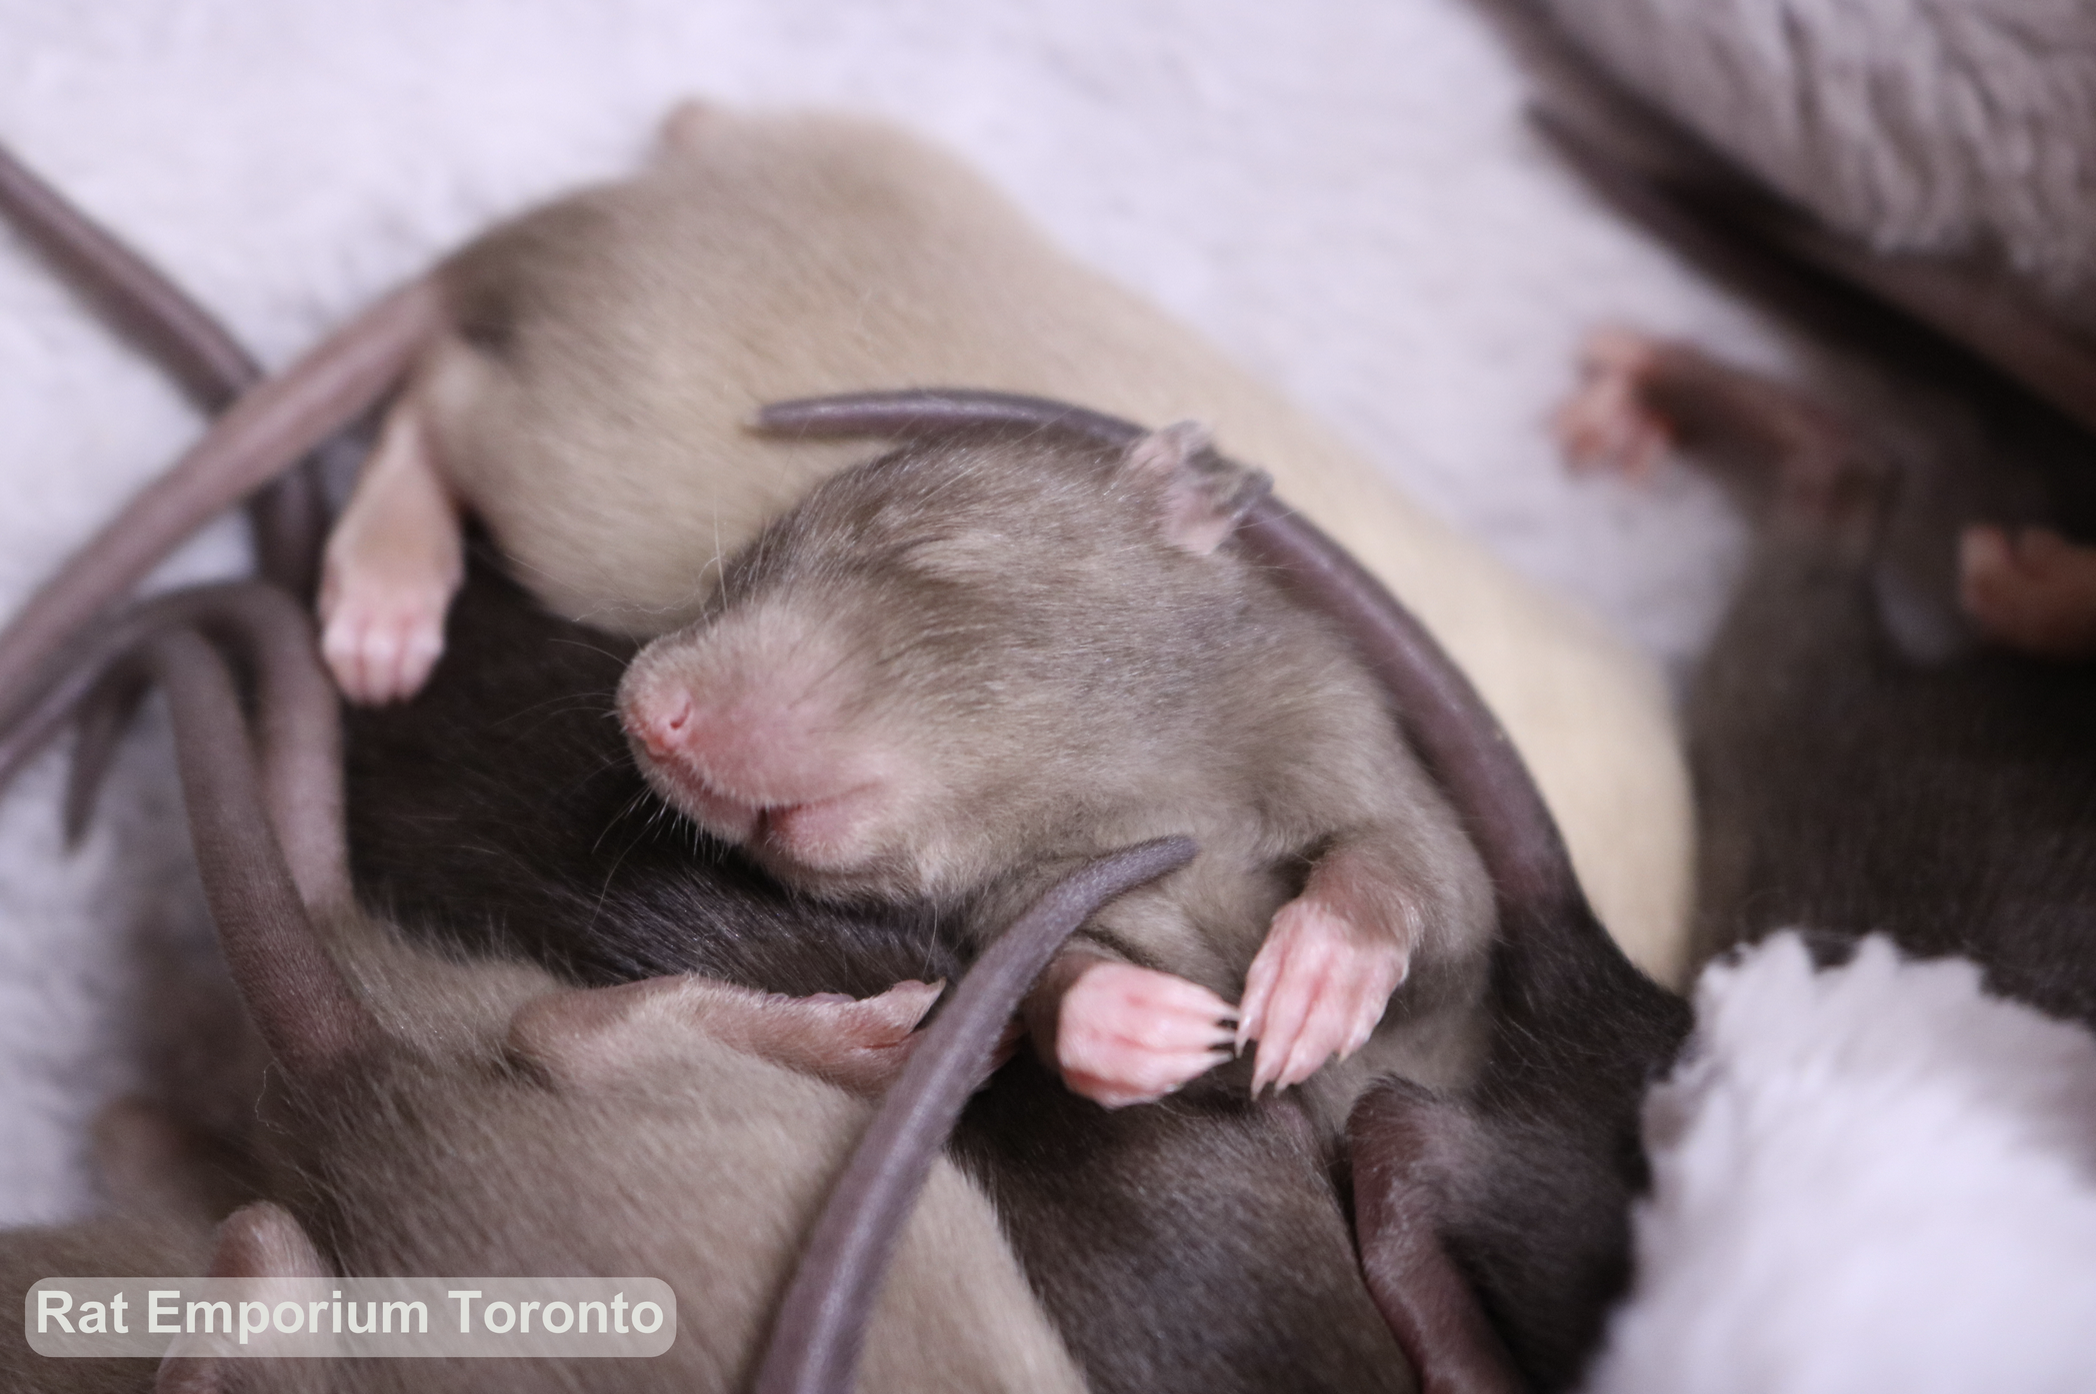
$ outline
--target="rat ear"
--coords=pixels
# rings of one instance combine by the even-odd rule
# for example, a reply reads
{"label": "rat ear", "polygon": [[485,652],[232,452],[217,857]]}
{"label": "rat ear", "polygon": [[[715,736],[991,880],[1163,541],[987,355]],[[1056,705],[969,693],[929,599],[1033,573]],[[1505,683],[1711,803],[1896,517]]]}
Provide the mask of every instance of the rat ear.
{"label": "rat ear", "polygon": [[235,1211],[220,1224],[210,1276],[217,1278],[260,1277],[329,1277],[335,1275],[297,1219],[281,1206],[271,1202],[254,1202]]}
{"label": "rat ear", "polygon": [[651,979],[614,987],[568,991],[528,1003],[511,1018],[508,1051],[564,1086],[598,1086],[634,1076],[639,1063],[676,1048],[678,1038],[704,1037],[858,1092],[879,1093],[906,1058],[914,1027],[938,997],[943,985],[906,981],[877,996],[858,1001],[835,993],[799,998],[763,993],[692,975]]}
{"label": "rat ear", "polygon": [[1159,524],[1165,539],[1174,546],[1200,557],[1212,553],[1235,527],[1242,515],[1269,489],[1271,480],[1262,472],[1244,468],[1217,455],[1211,447],[1211,432],[1199,422],[1183,421],[1142,436],[1129,446],[1123,468],[1162,480],[1163,501]]}
{"label": "rat ear", "polygon": [[716,134],[722,122],[719,108],[710,103],[694,98],[687,98],[678,102],[663,119],[658,130],[656,156],[658,163],[672,162],[695,155],[711,137]]}
{"label": "rat ear", "polygon": [[[263,1280],[285,1278],[324,1278],[336,1276],[297,1220],[287,1210],[271,1202],[254,1202],[232,1213],[220,1226],[209,1277]],[[316,1394],[322,1384],[325,1362],[310,1360],[235,1359],[226,1357],[180,1355],[184,1342],[178,1341],[159,1367],[154,1386],[155,1394],[262,1394]]]}

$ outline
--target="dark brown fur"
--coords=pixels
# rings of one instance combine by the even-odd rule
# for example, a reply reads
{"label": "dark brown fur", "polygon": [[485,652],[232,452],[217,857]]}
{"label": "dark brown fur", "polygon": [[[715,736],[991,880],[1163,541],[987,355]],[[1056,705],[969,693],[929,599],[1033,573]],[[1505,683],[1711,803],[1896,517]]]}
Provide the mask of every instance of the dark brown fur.
{"label": "dark brown fur", "polygon": [[963,963],[954,927],[910,904],[846,908],[817,903],[784,890],[735,850],[696,831],[661,808],[634,766],[616,722],[611,699],[634,645],[550,615],[490,568],[475,566],[453,614],[446,652],[425,691],[399,707],[345,709],[347,797],[353,873],[362,899],[408,928],[480,951],[521,952],[579,982],[610,983],[674,972],[694,972],[771,992],[871,995],[902,979],[953,977]]}

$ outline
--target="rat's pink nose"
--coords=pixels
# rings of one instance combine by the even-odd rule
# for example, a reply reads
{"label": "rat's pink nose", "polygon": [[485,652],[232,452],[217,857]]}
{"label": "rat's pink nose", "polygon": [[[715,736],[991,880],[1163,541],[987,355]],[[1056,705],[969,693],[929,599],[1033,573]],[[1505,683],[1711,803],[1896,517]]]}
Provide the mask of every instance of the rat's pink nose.
{"label": "rat's pink nose", "polygon": [[647,692],[627,712],[627,725],[656,759],[671,759],[689,733],[693,708],[692,699],[688,691],[674,687]]}

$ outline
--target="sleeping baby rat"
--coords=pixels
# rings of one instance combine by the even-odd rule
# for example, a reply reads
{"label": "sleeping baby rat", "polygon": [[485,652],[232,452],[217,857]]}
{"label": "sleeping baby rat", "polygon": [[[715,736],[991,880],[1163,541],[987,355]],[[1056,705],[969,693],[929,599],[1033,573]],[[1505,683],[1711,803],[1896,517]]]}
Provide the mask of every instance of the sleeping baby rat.
{"label": "sleeping baby rat", "polygon": [[[1047,394],[1146,421],[1208,420],[1233,452],[1272,468],[1287,496],[1417,610],[1478,683],[1534,765],[1607,920],[1643,960],[1665,971],[1686,893],[1686,787],[1662,690],[1647,664],[1530,588],[1391,489],[1371,464],[1184,327],[1066,255],[975,172],[920,140],[861,120],[687,109],[672,118],[663,155],[635,178],[568,197],[488,232],[240,400],[171,474],[141,496],[0,632],[0,713],[17,707],[51,658],[193,528],[379,400],[404,373],[409,383],[332,549],[334,669],[352,694],[378,699],[416,687],[456,572],[458,514],[477,515],[516,578],[560,615],[645,638],[691,620],[711,589],[719,562],[820,478],[864,457],[858,444],[757,439],[743,425],[759,402],[803,394],[952,382]],[[40,243],[63,230],[30,226]]]}
{"label": "sleeping baby rat", "polygon": [[1404,1031],[1310,1092],[1311,1112],[1336,1129],[1359,1082],[1405,1058],[1407,1073],[1458,1074],[1491,914],[1491,888],[1474,848],[1399,734],[1388,700],[1325,618],[1298,607],[1230,535],[1266,481],[1214,455],[1199,429],[1181,424],[1112,448],[1066,433],[968,433],[905,448],[828,480],[727,564],[717,595],[698,621],[644,649],[621,684],[620,714],[651,784],[711,832],[740,844],[780,878],[830,899],[920,897],[955,906],[1097,849],[1183,831],[1204,848],[1194,865],[1101,915],[1060,959],[1029,1006],[1030,1023],[1072,1087],[1109,1106],[1160,1097],[1226,1058],[1232,1039],[1261,1043],[1251,1087],[1293,1085],[1366,1045],[1399,984],[1408,982]]}

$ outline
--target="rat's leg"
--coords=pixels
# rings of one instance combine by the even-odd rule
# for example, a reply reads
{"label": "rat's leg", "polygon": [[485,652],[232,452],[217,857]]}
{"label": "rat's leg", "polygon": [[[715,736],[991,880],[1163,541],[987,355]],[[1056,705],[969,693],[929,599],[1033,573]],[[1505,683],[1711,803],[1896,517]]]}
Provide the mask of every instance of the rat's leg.
{"label": "rat's leg", "polygon": [[1754,483],[1773,488],[1777,522],[1814,531],[1843,534],[1874,531],[1889,472],[1840,419],[1792,387],[1727,365],[1692,347],[1612,326],[1593,333],[1582,352],[1582,384],[1552,423],[1561,446],[1575,467],[1613,468],[1633,478],[1645,476],[1662,453],[1674,446],[1710,453]]}
{"label": "rat's leg", "polygon": [[463,577],[463,542],[458,508],[441,474],[419,396],[411,391],[390,411],[379,441],[327,543],[319,601],[324,658],[347,698],[374,705],[405,698],[419,690],[442,651],[444,614]]}
{"label": "rat's leg", "polygon": [[1073,948],[1061,953],[1026,1000],[1024,1015],[1038,1051],[1054,1066],[1072,1091],[1110,1108],[1160,1099],[1230,1057],[1232,1007],[1207,988],[1178,977]]}
{"label": "rat's leg", "polygon": [[1317,862],[1300,896],[1280,908],[1249,970],[1237,1028],[1237,1043],[1260,1043],[1252,1088],[1255,1095],[1269,1083],[1283,1088],[1303,1081],[1334,1056],[1344,1058],[1365,1044],[1403,978],[1424,923],[1417,899],[1404,889],[1408,879],[1393,870],[1410,862],[1405,848],[1370,835],[1339,844]]}
{"label": "rat's leg", "polygon": [[915,1042],[915,1028],[940,994],[941,985],[907,981],[866,1000],[831,993],[799,998],[761,992],[693,975],[678,975],[601,988],[578,989],[529,1003],[512,1020],[508,1048],[563,1081],[593,1085],[633,1075],[635,1062],[675,1041],[678,1032],[693,1032],[860,1093],[877,1096],[892,1082]]}
{"label": "rat's leg", "polygon": [[2003,645],[2036,656],[2059,659],[2096,658],[2096,548],[2072,543],[2048,528],[2026,527],[2013,534],[1993,525],[1973,525],[1960,538],[1960,605],[1990,638]]}

